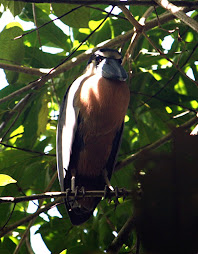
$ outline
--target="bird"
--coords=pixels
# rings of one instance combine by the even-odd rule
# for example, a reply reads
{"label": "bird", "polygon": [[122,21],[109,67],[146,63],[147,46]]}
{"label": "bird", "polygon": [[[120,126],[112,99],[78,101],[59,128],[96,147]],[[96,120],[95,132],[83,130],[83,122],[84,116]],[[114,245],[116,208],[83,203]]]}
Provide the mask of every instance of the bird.
{"label": "bird", "polygon": [[[123,131],[125,114],[128,108],[130,97],[130,91],[126,81],[128,76],[122,65],[122,56],[116,49],[102,48],[91,55],[84,73],[73,82],[68,88],[65,95],[60,109],[57,130],[57,139],[56,150],[58,175],[61,191],[72,190],[83,188],[85,191],[94,190],[103,190],[107,186],[112,189],[110,181],[115,165],[117,156],[120,146]],[[86,197],[77,200],[73,197],[69,197],[65,199],[66,209],[68,213],[70,220],[73,225],[79,225],[87,221],[92,215],[101,198],[97,197]]]}

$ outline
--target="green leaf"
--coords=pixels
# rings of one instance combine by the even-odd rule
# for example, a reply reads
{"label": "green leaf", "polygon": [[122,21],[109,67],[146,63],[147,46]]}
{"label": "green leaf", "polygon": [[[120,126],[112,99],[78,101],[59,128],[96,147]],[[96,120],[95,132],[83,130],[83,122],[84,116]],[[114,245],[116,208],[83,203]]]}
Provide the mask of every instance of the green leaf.
{"label": "green leaf", "polygon": [[[42,46],[48,46],[52,47],[61,48],[65,50],[65,51],[69,51],[70,49],[70,38],[58,27],[53,23],[48,23],[47,25],[39,29],[39,33]],[[35,9],[37,24],[38,27],[43,25],[46,23],[51,21],[50,17],[48,15],[45,10],[38,8],[35,4]],[[20,18],[25,20],[28,18],[34,22],[34,19],[32,11],[32,5],[28,3],[27,7],[20,16]],[[36,43],[38,48],[38,39],[36,33],[34,33],[33,40],[31,40],[31,44],[33,47]],[[29,36],[28,34],[27,39]]]}
{"label": "green leaf", "polygon": [[[60,19],[65,23],[65,24],[71,27],[82,28],[87,28],[90,16],[90,13],[89,8],[83,7],[82,7],[78,9],[74,11],[73,11],[67,15]],[[52,4],[53,9],[56,16],[60,16],[70,11],[76,7],[77,7],[76,5],[62,4]]]}
{"label": "green leaf", "polygon": [[60,254],[67,254],[67,250],[66,249],[62,251],[61,252]]}
{"label": "green leaf", "polygon": [[[20,65],[24,57],[24,52],[23,39],[14,40],[14,38],[22,34],[23,30],[20,23],[16,22],[10,22],[4,29],[0,34],[0,46],[1,44],[0,51],[0,62],[10,64],[15,64]],[[6,77],[8,81],[8,83],[12,84],[16,82],[18,78],[18,73],[9,71],[6,71]]]}
{"label": "green leaf", "polygon": [[21,1],[13,1],[1,0],[1,2],[0,3],[4,5],[3,6],[7,9],[8,8],[13,15],[14,16],[16,16],[21,13],[21,12],[25,5],[25,3]]}
{"label": "green leaf", "polygon": [[51,68],[57,65],[63,60],[63,56],[60,56],[44,52],[41,50],[35,47],[25,47],[25,56],[28,61],[29,59],[29,65],[30,63],[32,67],[39,68]]}
{"label": "green leaf", "polygon": [[48,103],[47,97],[45,94],[42,100],[41,105],[41,106],[40,110],[38,114],[38,121],[37,136],[38,136],[46,130],[46,126],[48,121],[48,113],[49,111],[47,103]]}
{"label": "green leaf", "polygon": [[5,186],[12,183],[16,183],[17,181],[13,179],[13,178],[8,175],[4,174],[0,174],[0,186]]}
{"label": "green leaf", "polygon": [[8,254],[13,253],[14,253],[15,247],[16,249],[16,244],[14,244],[14,243],[10,238],[6,236],[4,239],[3,238],[1,242],[0,240],[0,253]]}

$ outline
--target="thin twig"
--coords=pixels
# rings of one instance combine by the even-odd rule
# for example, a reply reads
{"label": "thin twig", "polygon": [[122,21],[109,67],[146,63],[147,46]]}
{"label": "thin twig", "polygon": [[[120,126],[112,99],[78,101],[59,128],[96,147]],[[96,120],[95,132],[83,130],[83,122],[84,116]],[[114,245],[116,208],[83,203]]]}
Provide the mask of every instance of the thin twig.
{"label": "thin twig", "polygon": [[[144,13],[139,22],[137,22],[126,8],[126,7],[119,6],[119,7],[123,12],[126,15],[127,19],[130,18],[132,19],[132,23],[134,26],[134,33],[131,39],[130,45],[129,46],[123,59],[123,66],[127,60],[128,59],[133,59],[133,52],[138,41],[141,35],[145,25],[145,22],[148,17],[152,12],[153,11],[153,7],[148,8],[148,10]],[[141,29],[136,29],[136,27],[137,26]]]}
{"label": "thin twig", "polygon": [[[89,8],[101,11],[102,12],[107,13],[109,12],[103,9],[98,7],[95,7],[87,5],[84,7]],[[125,20],[127,20],[127,19],[119,14],[115,14],[111,13],[110,16]]]}
{"label": "thin twig", "polygon": [[42,47],[41,40],[40,36],[39,31],[37,28],[38,28],[36,16],[35,3],[32,3],[32,10],[34,22],[35,26],[36,26],[36,31],[38,40],[40,47]]}
{"label": "thin twig", "polygon": [[24,148],[17,147],[3,143],[4,142],[0,141],[0,145],[4,145],[3,146],[18,150],[24,151],[25,152],[34,153],[38,154],[42,156],[50,156],[55,157],[56,155],[57,154],[52,154],[41,152],[28,149]]}
{"label": "thin twig", "polygon": [[14,38],[14,40],[20,39],[21,38],[27,35],[39,30],[49,24],[64,17],[69,14],[78,9],[82,7],[84,5],[79,5],[81,6],[78,6],[72,9],[66,13],[62,14],[64,15],[59,16],[56,18],[49,21],[38,27],[37,26],[35,23],[36,27],[37,28],[30,30],[32,31],[29,31],[21,35]]}
{"label": "thin twig", "polygon": [[15,203],[10,214],[9,215],[7,220],[4,225],[0,228],[0,232],[5,228],[12,216],[15,208],[16,207],[16,203]]}
{"label": "thin twig", "polygon": [[131,232],[134,228],[135,224],[135,221],[133,216],[131,216],[126,222],[119,232],[117,237],[113,240],[111,244],[108,248],[108,253],[111,254],[115,254],[119,253],[119,251],[122,246],[127,240],[128,239]]}
{"label": "thin twig", "polygon": [[30,231],[28,235],[26,238],[26,246],[28,250],[28,254],[35,254],[32,248],[30,241]]}

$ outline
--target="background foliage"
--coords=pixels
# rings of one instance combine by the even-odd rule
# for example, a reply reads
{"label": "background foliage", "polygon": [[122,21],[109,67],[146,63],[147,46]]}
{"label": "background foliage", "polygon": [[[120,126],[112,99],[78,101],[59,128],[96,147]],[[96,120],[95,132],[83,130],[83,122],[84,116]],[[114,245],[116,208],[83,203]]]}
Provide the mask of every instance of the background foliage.
{"label": "background foliage", "polygon": [[[47,219],[37,215],[31,217],[27,210],[29,202],[0,204],[0,232],[1,236],[0,253],[32,253],[32,247],[29,243],[29,228],[33,225],[40,225],[38,232],[51,253],[83,253],[104,253],[107,249],[111,250],[112,242],[127,220],[133,215],[138,221],[137,228],[144,247],[152,253],[170,253],[172,246],[176,249],[180,238],[176,243],[168,238],[174,239],[175,228],[182,227],[192,230],[191,225],[197,225],[197,213],[183,212],[184,204],[177,203],[179,197],[185,196],[186,200],[197,195],[197,185],[191,182],[196,176],[198,168],[194,168],[196,156],[192,151],[198,150],[193,138],[186,143],[185,135],[193,129],[193,124],[187,124],[195,117],[198,104],[197,76],[198,42],[198,33],[182,21],[169,17],[163,21],[159,18],[167,11],[160,7],[130,5],[129,10],[138,22],[146,11],[150,10],[147,20],[146,38],[142,33],[131,43],[133,27],[118,7],[113,11],[117,15],[112,15],[86,40],[87,36],[106,18],[109,5],[91,5],[78,8],[62,18],[62,23],[66,25],[64,30],[52,22],[29,34],[18,21],[8,23],[0,34],[0,67],[4,69],[9,85],[0,90],[0,133],[1,139],[0,152],[0,196],[18,196],[38,194],[47,191],[60,191],[56,175],[55,140],[59,106],[67,88],[84,70],[90,54],[82,54],[89,49],[95,49],[99,43],[121,50],[124,57],[124,66],[129,74],[128,82],[131,92],[131,99],[126,118],[124,134],[119,156],[117,169],[112,178],[111,185],[135,190],[133,200],[120,198],[116,209],[113,201],[109,203],[105,200],[101,202],[90,220],[81,226],[72,227],[63,204],[56,206],[62,217],[50,216],[46,208]],[[22,21],[34,23],[35,27],[42,26],[53,19],[50,14],[61,16],[79,6],[75,5],[52,3],[33,4],[22,2],[3,1],[1,16],[7,8]],[[118,248],[112,253],[148,253],[142,248],[138,251],[139,241],[132,225]],[[141,151],[158,140],[159,144],[155,146],[157,153],[149,155],[149,161]],[[179,170],[184,166],[186,170],[181,179],[183,185],[178,185],[178,177],[170,176],[172,168]],[[160,229],[156,224],[163,226],[166,220],[171,224],[164,228],[166,234],[162,234],[163,239],[167,244],[166,252],[163,251],[164,242],[158,237]],[[171,223],[172,215],[176,211],[185,214],[177,225]],[[191,247],[186,251],[174,249],[174,253],[197,253],[197,246],[190,242]],[[42,83],[38,83],[33,90],[30,84],[42,76],[46,80]],[[191,202],[187,202],[188,206],[197,212],[197,202],[194,198]],[[62,63],[51,76],[44,76],[48,71]],[[192,191],[176,192],[185,186],[193,186]],[[131,163],[131,156],[139,154],[139,162]],[[189,15],[197,21],[197,11],[193,10]],[[49,205],[52,200],[40,201],[40,206]],[[163,142],[163,137],[173,132],[167,143]],[[73,62],[70,58],[64,63],[67,56],[73,52]],[[177,135],[179,126],[183,126],[185,130]],[[173,185],[179,188],[170,188],[172,179],[176,181]],[[188,245],[188,234],[182,241]],[[13,39],[27,32],[27,34],[19,39]],[[84,44],[74,52],[84,39]],[[190,159],[188,164],[185,159],[188,154]],[[175,139],[174,147],[170,139]],[[143,190],[143,198],[138,194]],[[193,220],[186,222],[188,216]],[[189,168],[191,173],[185,175]],[[162,182],[166,183],[160,190]],[[129,54],[125,54],[130,46]],[[197,235],[195,231],[195,241],[197,241]],[[167,195],[166,190],[170,190]]]}

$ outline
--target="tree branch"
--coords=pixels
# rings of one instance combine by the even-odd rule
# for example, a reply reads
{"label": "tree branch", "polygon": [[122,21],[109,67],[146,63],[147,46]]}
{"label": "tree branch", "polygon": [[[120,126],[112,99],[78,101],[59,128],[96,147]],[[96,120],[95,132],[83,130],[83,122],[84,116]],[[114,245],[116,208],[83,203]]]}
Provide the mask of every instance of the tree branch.
{"label": "tree branch", "polygon": [[[135,58],[134,57],[134,55],[133,55],[135,47],[136,47],[137,42],[138,42],[141,35],[141,31],[138,31],[134,26],[134,33],[131,39],[131,41],[123,59],[122,64],[124,65],[127,60]],[[146,19],[149,17],[152,12],[153,12],[154,8],[152,5],[150,8],[148,8],[139,21],[139,23],[142,27],[141,28],[142,30],[144,25],[145,26]],[[120,6],[121,11],[123,7]]]}
{"label": "tree branch", "polygon": [[194,31],[198,32],[198,23],[193,19],[188,16],[179,8],[175,5],[171,3],[170,4],[168,0],[155,0],[156,3],[161,6],[165,9],[172,13],[173,15],[182,21],[187,25],[193,29]]}
{"label": "tree branch", "polygon": [[30,90],[35,87],[39,88],[40,87],[48,81],[49,77],[47,76],[43,76],[43,77],[30,83],[26,86],[12,93],[7,96],[6,96],[1,99],[0,100],[0,104],[3,103],[8,100],[16,97],[17,96],[18,96],[23,93]]}
{"label": "tree branch", "polygon": [[34,151],[29,149],[17,147],[15,147],[11,145],[6,144],[0,141],[0,145],[4,145],[3,146],[18,150],[20,150],[26,152],[39,154],[41,156],[50,156],[55,157],[56,155],[57,154],[43,153],[45,152]]}
{"label": "tree branch", "polygon": [[21,66],[10,64],[0,63],[0,68],[11,71],[24,73],[26,74],[38,76],[40,77],[40,76],[44,75],[49,72],[49,68],[48,70],[47,68],[45,72],[40,70],[41,69],[33,68],[32,68]]}
{"label": "tree branch", "polygon": [[[41,194],[37,194],[29,196],[13,197],[0,197],[0,204],[3,203],[16,203],[35,200],[40,200],[50,198],[57,198],[64,197],[62,198],[70,197],[74,197],[77,199],[83,198],[86,197],[104,197],[105,193],[105,191],[103,190],[99,191],[99,190],[88,191],[82,192],[84,191],[79,190],[77,194],[74,192],[69,190],[65,192],[48,192]],[[132,191],[119,188],[121,189],[119,189],[115,191],[110,191],[108,194],[108,198],[117,197],[124,197],[128,196],[132,194]]]}
{"label": "tree branch", "polygon": [[125,16],[136,29],[136,30],[141,32],[143,30],[143,26],[136,20],[128,9],[124,6],[118,6],[122,11],[123,12]]}
{"label": "tree branch", "polygon": [[[71,196],[76,196],[77,200],[78,198],[89,197],[104,197],[104,191],[85,191],[85,194],[81,191],[77,192],[77,196],[75,192],[47,192],[43,194],[39,194],[30,196],[16,197],[0,197],[0,204],[3,203],[16,203],[38,199],[54,198],[58,197],[56,200],[38,209],[35,213],[30,215],[11,225],[3,228],[0,232],[0,237],[4,236],[5,235],[19,226],[23,224],[31,221],[36,218],[39,214],[48,210],[53,206],[62,201],[62,197],[66,197],[66,195]],[[128,196],[132,194],[132,191],[130,191],[122,189],[118,189],[117,191],[110,191],[108,194],[108,198],[117,197],[124,197]]]}
{"label": "tree branch", "polygon": [[[100,4],[107,5],[111,5],[115,6],[120,5],[128,5],[147,6],[151,6],[151,5],[155,6],[158,4],[154,2],[156,1],[148,0],[130,0],[126,1],[108,0],[100,0],[100,2],[97,0],[56,0],[57,1],[53,0],[14,0],[15,2],[19,1],[29,3],[58,3],[77,4],[83,4],[96,5]],[[172,1],[175,5],[179,6],[196,7],[198,6],[198,4],[195,0],[195,2],[191,1]]]}

